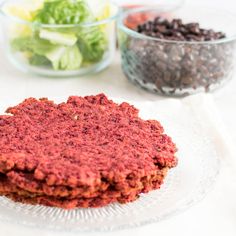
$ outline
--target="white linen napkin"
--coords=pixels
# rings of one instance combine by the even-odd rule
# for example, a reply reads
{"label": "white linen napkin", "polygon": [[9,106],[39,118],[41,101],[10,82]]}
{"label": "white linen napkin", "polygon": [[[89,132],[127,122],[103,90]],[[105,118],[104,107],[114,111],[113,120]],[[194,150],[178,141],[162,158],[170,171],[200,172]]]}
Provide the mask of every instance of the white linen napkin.
{"label": "white linen napkin", "polygon": [[[229,133],[226,128],[222,120],[216,107],[215,103],[211,94],[198,94],[179,99],[171,98],[167,98],[162,100],[154,101],[144,101],[140,102],[130,101],[140,108],[140,113],[146,118],[159,116],[160,114],[163,119],[161,123],[165,123],[164,117],[170,113],[173,118],[173,122],[177,122],[180,118],[184,120],[185,125],[186,126],[182,128],[186,128],[189,119],[195,119],[199,126],[199,129],[203,129],[215,142],[216,150],[221,158],[232,167],[236,168],[236,156],[234,159],[234,155],[236,152],[235,147]],[[149,111],[147,111],[147,107],[149,107]]]}
{"label": "white linen napkin", "polygon": [[236,151],[235,146],[229,133],[219,114],[214,101],[212,95],[208,94],[209,95],[205,95],[199,94],[201,95],[195,95],[184,99],[183,102],[191,106],[194,116],[197,117],[202,127],[204,127],[214,139],[216,146],[217,150],[224,161],[229,165],[234,168],[236,168],[236,160],[235,155]]}

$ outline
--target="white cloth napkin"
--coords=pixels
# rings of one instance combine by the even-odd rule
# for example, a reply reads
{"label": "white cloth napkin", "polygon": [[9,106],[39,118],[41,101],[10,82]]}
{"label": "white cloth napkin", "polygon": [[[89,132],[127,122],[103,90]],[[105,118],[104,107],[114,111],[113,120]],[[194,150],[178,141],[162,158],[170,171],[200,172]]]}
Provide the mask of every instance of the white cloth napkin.
{"label": "white cloth napkin", "polygon": [[222,120],[216,107],[212,95],[208,94],[209,95],[196,95],[185,99],[184,102],[188,103],[192,107],[194,115],[199,118],[199,124],[201,120],[201,125],[211,134],[214,139],[216,146],[217,150],[220,154],[222,158],[225,162],[236,170],[236,161],[235,154],[236,152],[235,145],[232,140],[231,136]]}
{"label": "white cloth napkin", "polygon": [[158,101],[153,101],[133,102],[140,108],[141,114],[144,113],[142,110],[146,110],[146,107],[153,107],[145,114],[143,114],[146,118],[154,116],[154,118],[158,114],[162,115],[163,119],[165,115],[170,114],[173,116],[173,122],[178,122],[179,116],[183,116],[185,120],[187,126],[188,122],[188,119],[194,119],[198,122],[199,128],[204,130],[208,133],[209,137],[213,138],[217,151],[224,161],[236,169],[236,158],[234,158],[235,150],[235,146],[224,123],[223,123],[211,94],[197,94],[180,99],[168,98]]}

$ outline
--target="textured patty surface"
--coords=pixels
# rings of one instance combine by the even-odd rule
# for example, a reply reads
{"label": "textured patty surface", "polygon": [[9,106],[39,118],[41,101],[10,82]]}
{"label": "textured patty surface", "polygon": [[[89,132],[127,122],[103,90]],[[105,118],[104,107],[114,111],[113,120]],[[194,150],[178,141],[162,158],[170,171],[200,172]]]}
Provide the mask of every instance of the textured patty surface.
{"label": "textured patty surface", "polygon": [[85,207],[99,207],[114,202],[126,203],[135,200],[141,194],[160,187],[168,169],[176,166],[177,160],[175,156],[176,148],[170,137],[165,134],[163,129],[159,122],[154,120],[142,120],[138,115],[138,110],[127,103],[117,104],[110,100],[103,94],[95,96],[80,97],[74,96],[68,98],[67,102],[58,104],[46,99],[39,100],[32,98],[27,99],[18,105],[7,109],[7,114],[0,116],[0,194],[21,202],[66,208]]}

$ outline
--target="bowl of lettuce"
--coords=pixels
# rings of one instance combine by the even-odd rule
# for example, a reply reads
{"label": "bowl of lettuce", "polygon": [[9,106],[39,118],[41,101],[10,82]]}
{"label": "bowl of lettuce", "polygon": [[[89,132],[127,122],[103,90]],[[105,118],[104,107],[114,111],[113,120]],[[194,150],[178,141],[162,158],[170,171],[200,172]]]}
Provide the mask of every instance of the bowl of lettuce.
{"label": "bowl of lettuce", "polygon": [[115,36],[115,21],[119,11],[118,7],[110,3],[110,0],[17,0],[19,1],[10,0],[4,2],[1,7],[1,11],[3,18],[3,34],[5,38],[6,48],[10,59],[19,69],[45,76],[74,76],[97,72],[105,68],[111,63],[115,50],[116,45]]}

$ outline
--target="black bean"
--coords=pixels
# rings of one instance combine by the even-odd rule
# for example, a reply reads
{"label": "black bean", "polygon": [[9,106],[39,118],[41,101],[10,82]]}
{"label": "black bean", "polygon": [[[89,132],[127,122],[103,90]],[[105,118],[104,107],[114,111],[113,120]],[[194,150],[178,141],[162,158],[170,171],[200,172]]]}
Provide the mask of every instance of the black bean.
{"label": "black bean", "polygon": [[155,25],[155,30],[160,33],[164,33],[168,30],[167,29],[165,25],[157,25],[156,27]]}
{"label": "black bean", "polygon": [[173,19],[171,23],[172,27],[172,29],[176,30],[177,29],[182,25],[182,20],[178,19]]}
{"label": "black bean", "polygon": [[[194,23],[183,24],[181,19],[174,19],[171,21],[169,21],[165,19],[160,17],[156,17],[153,21],[148,20],[150,21],[144,23],[137,26],[137,32],[152,36],[153,37],[161,38],[165,38],[171,41],[170,37],[174,36],[172,40],[200,41],[211,41],[213,40],[225,38],[225,34],[221,32],[216,32],[211,29],[207,30],[208,29],[201,29],[199,25],[199,23]],[[161,33],[159,34],[153,34],[151,33]]]}

